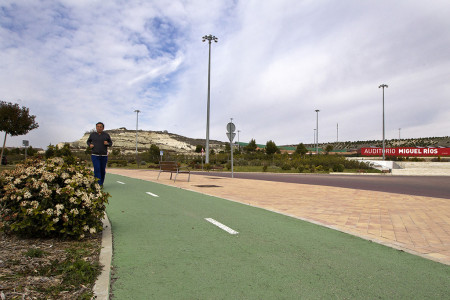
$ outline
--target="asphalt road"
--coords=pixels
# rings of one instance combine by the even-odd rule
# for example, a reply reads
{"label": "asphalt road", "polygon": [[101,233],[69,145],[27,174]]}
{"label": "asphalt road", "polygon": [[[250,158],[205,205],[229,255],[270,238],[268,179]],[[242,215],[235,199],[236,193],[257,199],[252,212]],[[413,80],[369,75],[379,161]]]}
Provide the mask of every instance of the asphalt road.
{"label": "asphalt road", "polygon": [[[266,173],[234,173],[234,178],[275,181],[280,182],[318,185],[357,189],[378,191],[394,193],[450,199],[450,177],[446,176],[402,176],[380,175],[339,175],[317,174],[288,174]],[[216,177],[231,177],[231,172],[196,172],[192,174],[208,175]]]}

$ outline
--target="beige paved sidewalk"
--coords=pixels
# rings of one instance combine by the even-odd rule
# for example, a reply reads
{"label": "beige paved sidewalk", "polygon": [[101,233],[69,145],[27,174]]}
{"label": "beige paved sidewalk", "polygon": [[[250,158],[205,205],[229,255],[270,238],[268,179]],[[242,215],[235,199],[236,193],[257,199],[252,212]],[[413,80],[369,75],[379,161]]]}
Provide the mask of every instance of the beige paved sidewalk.
{"label": "beige paved sidewalk", "polygon": [[187,174],[179,174],[176,183],[169,179],[170,174],[164,172],[157,181],[158,171],[140,170],[108,169],[107,172],[156,182],[223,198],[263,208],[318,224],[354,235],[439,262],[450,265],[450,200],[446,199],[343,188],[301,184],[288,183],[197,175],[191,173],[191,180],[187,183]]}

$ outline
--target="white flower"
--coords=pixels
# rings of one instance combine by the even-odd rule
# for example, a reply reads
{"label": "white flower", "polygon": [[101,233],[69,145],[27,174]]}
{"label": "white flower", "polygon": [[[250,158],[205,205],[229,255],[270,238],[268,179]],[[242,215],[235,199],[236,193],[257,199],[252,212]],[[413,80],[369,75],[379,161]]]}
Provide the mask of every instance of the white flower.
{"label": "white flower", "polygon": [[57,204],[56,207],[56,214],[58,217],[61,213],[61,209],[62,210],[64,209],[64,205],[60,204]]}
{"label": "white flower", "polygon": [[53,209],[49,208],[46,210],[46,213],[51,216],[53,213]]}
{"label": "white flower", "polygon": [[59,220],[59,218],[54,218],[53,221],[55,223],[57,223]]}
{"label": "white flower", "polygon": [[38,208],[39,204],[37,201],[32,201],[31,204],[35,209]]}
{"label": "white flower", "polygon": [[33,213],[34,209],[32,208],[28,208],[27,210],[27,214],[30,215]]}
{"label": "white flower", "polygon": [[32,196],[32,194],[28,191],[24,194],[24,198],[27,199],[31,198]]}
{"label": "white flower", "polygon": [[87,225],[86,224],[83,228],[84,231],[88,231],[89,230],[89,226]]}
{"label": "white flower", "polygon": [[75,209],[71,209],[70,212],[71,213],[75,215],[77,215],[79,213],[78,210],[79,209],[73,208]]}
{"label": "white flower", "polygon": [[90,228],[90,232],[91,234],[96,233],[96,229],[94,228]]}

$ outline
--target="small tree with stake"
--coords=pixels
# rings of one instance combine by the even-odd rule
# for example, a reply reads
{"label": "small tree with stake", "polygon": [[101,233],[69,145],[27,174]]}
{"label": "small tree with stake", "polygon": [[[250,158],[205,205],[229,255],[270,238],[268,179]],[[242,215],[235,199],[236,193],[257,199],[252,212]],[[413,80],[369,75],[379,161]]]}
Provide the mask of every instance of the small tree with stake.
{"label": "small tree with stake", "polygon": [[0,131],[4,131],[5,133],[4,141],[0,157],[0,162],[3,158],[3,154],[5,147],[7,134],[14,136],[24,135],[30,131],[39,127],[38,123],[35,122],[35,116],[29,114],[29,108],[25,107],[19,107],[19,105],[8,102],[0,101]]}

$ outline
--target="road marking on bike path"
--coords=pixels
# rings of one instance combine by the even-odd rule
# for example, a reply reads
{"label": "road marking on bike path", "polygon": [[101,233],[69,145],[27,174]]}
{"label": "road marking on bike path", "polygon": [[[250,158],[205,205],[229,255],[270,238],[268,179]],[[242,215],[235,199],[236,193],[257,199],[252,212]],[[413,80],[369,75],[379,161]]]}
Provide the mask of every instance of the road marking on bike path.
{"label": "road marking on bike path", "polygon": [[154,197],[159,197],[159,196],[155,194],[150,192],[147,192],[145,193]]}
{"label": "road marking on bike path", "polygon": [[[159,196],[155,194],[150,192],[146,192],[146,194],[148,194],[154,197],[159,197]],[[120,181],[116,181],[117,183],[125,185],[125,183]]]}
{"label": "road marking on bike path", "polygon": [[205,220],[211,223],[225,231],[233,235],[238,234],[238,232],[223,224],[211,218],[205,218]]}

